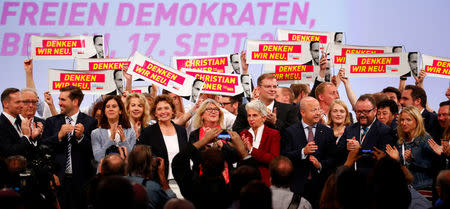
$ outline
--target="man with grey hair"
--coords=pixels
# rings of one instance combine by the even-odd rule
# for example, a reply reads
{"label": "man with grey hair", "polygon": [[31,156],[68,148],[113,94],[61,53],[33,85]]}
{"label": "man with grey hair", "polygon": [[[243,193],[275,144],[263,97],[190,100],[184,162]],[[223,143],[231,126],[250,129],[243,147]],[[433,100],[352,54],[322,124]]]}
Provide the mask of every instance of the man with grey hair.
{"label": "man with grey hair", "polygon": [[40,118],[35,116],[37,109],[37,105],[39,101],[38,95],[37,94],[35,90],[31,88],[25,88],[21,90],[21,94],[23,106],[20,116],[22,120],[27,119],[31,119],[32,130],[36,128],[39,132],[39,136],[35,139],[39,142],[38,138],[40,138],[44,128],[45,122],[44,120]]}
{"label": "man with grey hair", "polygon": [[300,111],[302,120],[291,126],[286,129],[283,136],[283,145],[281,148],[281,154],[287,157],[291,160],[294,167],[293,177],[293,181],[291,185],[291,190],[296,194],[303,195],[312,204],[314,208],[318,208],[320,193],[325,182],[328,171],[332,170],[334,166],[334,155],[336,148],[335,140],[331,129],[319,122],[321,117],[320,110],[320,106],[318,100],[312,97],[306,97],[301,100],[300,105]]}

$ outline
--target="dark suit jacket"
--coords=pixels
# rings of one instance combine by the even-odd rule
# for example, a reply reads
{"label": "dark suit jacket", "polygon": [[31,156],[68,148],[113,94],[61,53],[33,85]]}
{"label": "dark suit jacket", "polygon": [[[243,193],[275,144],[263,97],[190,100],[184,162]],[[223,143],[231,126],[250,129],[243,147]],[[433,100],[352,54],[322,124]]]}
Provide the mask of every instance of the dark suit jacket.
{"label": "dark suit jacket", "polygon": [[[270,179],[269,164],[272,159],[280,155],[280,141],[281,137],[279,131],[269,128],[265,125],[262,135],[260,143],[258,148],[253,148],[251,153],[250,153],[253,158],[258,162],[258,168],[261,174],[262,180],[266,185],[270,186]],[[246,136],[252,140],[252,136],[248,129],[241,132],[240,136]]]}
{"label": "dark suit jacket", "polygon": [[7,157],[15,155],[21,155],[27,158],[29,153],[34,147],[28,140],[25,136],[20,137],[13,125],[3,113],[0,116],[0,157]]}
{"label": "dark suit jacket", "polygon": [[309,160],[307,156],[306,160],[301,158],[301,150],[308,144],[307,139],[302,122],[300,121],[286,129],[283,135],[282,141],[281,154],[289,158],[292,162],[294,167],[293,180],[291,185],[291,189],[294,193],[303,194],[306,181],[310,172],[312,175],[311,181],[319,192],[319,194],[328,175],[329,171],[333,170],[335,166],[334,157],[336,149],[336,145],[332,129],[329,128],[319,123],[316,126],[316,130],[314,136],[315,143],[318,147],[315,153],[311,154],[322,164],[322,169],[319,174],[318,171]]}
{"label": "dark suit jacket", "polygon": [[429,112],[428,110],[424,109],[423,113],[422,111],[422,116],[424,120],[424,125],[426,130],[432,137],[436,142],[440,144],[440,140],[442,136],[442,134],[444,130],[441,128],[437,119],[437,114],[434,112]]}
{"label": "dark suit jacket", "polygon": [[[274,100],[274,108],[276,108],[277,114],[277,120],[275,125],[268,123],[264,123],[267,127],[283,132],[283,130],[298,121],[298,112],[299,110],[292,105],[288,104],[280,103]],[[238,114],[232,127],[233,131],[240,133],[246,129],[250,128],[247,118],[247,112],[245,108],[245,104],[241,104],[238,109]]]}
{"label": "dark suit jacket", "polygon": [[[95,173],[95,169],[93,165],[93,156],[91,142],[91,131],[97,128],[97,120],[81,112],[79,112],[76,124],[81,123],[84,127],[84,138],[79,144],[74,136],[70,142],[72,144],[71,153],[73,182],[78,185],[81,186],[87,182]],[[66,124],[65,115],[60,114],[55,116],[54,116],[47,119],[42,138],[43,138],[43,143],[48,145],[53,151],[56,165],[56,174],[62,182],[65,173],[67,145],[69,142],[67,136],[64,136],[60,142],[57,136],[63,124]]]}
{"label": "dark suit jacket", "polygon": [[[156,156],[160,157],[164,159],[165,167],[165,173],[167,179],[169,166],[169,161],[167,149],[160,127],[158,123],[156,123],[143,129],[141,134],[139,140],[138,144],[143,144],[151,146],[152,153]],[[176,130],[178,140],[179,150],[181,151],[187,144],[188,140],[186,130],[184,127],[177,125],[172,122]]]}
{"label": "dark suit jacket", "polygon": [[[360,133],[360,123],[358,122],[351,125],[346,128],[338,144],[338,149],[340,157],[340,164],[344,163],[347,157],[348,153],[346,146],[347,146],[347,139],[351,139],[355,136],[355,140],[359,141],[363,150],[372,150],[376,147],[381,150],[386,150],[386,144],[395,145],[398,139],[394,139],[394,133],[390,127],[375,119],[371,127],[367,133],[364,140],[361,145]],[[370,168],[374,166],[375,160],[371,159],[362,158],[356,162],[359,168]]]}

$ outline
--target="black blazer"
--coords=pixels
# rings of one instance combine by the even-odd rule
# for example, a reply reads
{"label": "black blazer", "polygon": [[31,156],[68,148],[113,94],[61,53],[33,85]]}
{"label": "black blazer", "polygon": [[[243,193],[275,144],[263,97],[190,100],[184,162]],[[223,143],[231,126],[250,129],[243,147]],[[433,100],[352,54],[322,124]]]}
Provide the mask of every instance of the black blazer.
{"label": "black blazer", "polygon": [[27,158],[29,153],[34,147],[28,140],[25,136],[20,137],[16,130],[6,116],[2,113],[0,116],[0,157],[7,157],[15,155],[21,155]]}
{"label": "black blazer", "polygon": [[[78,185],[84,185],[95,173],[95,169],[93,165],[93,155],[91,141],[91,131],[97,128],[97,120],[81,112],[79,112],[76,124],[81,123],[84,127],[84,139],[79,143],[75,140],[69,141],[72,145],[71,152],[73,182]],[[64,136],[60,142],[57,137],[57,136],[63,124],[66,124],[65,115],[61,114],[54,116],[47,119],[42,138],[43,143],[49,146],[53,151],[55,162],[56,173],[60,180],[63,180],[65,172],[67,146],[68,142],[67,136]]]}
{"label": "black blazer", "polygon": [[[143,129],[141,134],[139,138],[138,144],[143,144],[151,146],[151,148],[153,155],[160,157],[164,159],[165,167],[165,172],[166,178],[168,177],[169,161],[167,149],[160,127],[158,123],[156,123]],[[181,151],[187,144],[188,140],[186,130],[184,127],[177,125],[172,122],[176,130],[178,140],[179,150]]]}
{"label": "black blazer", "polygon": [[301,150],[308,144],[307,139],[302,122],[300,121],[286,129],[283,135],[281,143],[281,154],[287,157],[291,160],[294,167],[293,180],[291,185],[291,189],[294,193],[303,194],[304,190],[304,185],[310,172],[312,175],[312,182],[319,193],[327,177],[329,172],[333,170],[335,166],[334,157],[336,150],[336,145],[332,129],[329,128],[322,124],[317,123],[314,138],[315,144],[319,147],[312,156],[316,157],[323,167],[319,174],[317,170],[309,160],[308,158],[304,159],[301,158]]}
{"label": "black blazer", "polygon": [[436,142],[440,144],[440,142],[444,129],[440,127],[439,123],[437,119],[437,114],[434,112],[429,112],[428,110],[424,109],[424,110],[421,114],[424,120],[424,125],[426,130],[432,137]]}
{"label": "black blazer", "polygon": [[[277,130],[281,132],[286,128],[295,123],[298,122],[298,112],[299,110],[292,105],[288,104],[280,103],[274,100],[274,107],[277,111],[277,120],[275,125],[269,123],[265,123],[268,127]],[[238,114],[233,125],[232,130],[240,133],[245,130],[250,128],[247,118],[247,112],[245,108],[245,104],[241,104],[238,109]]]}
{"label": "black blazer", "polygon": [[[360,142],[361,146],[361,149],[372,150],[376,147],[381,150],[386,150],[386,144],[395,145],[397,141],[396,137],[394,140],[394,133],[390,127],[375,119],[371,127],[367,133],[364,140],[362,144],[361,143],[360,135],[360,123],[358,122],[351,125],[346,128],[338,144],[338,149],[340,157],[340,164],[344,163],[347,157],[348,153],[346,146],[347,146],[347,139],[352,139],[354,136],[356,140]],[[357,161],[358,167],[365,168],[371,168],[374,164],[376,162],[372,159],[366,159],[362,158]]]}

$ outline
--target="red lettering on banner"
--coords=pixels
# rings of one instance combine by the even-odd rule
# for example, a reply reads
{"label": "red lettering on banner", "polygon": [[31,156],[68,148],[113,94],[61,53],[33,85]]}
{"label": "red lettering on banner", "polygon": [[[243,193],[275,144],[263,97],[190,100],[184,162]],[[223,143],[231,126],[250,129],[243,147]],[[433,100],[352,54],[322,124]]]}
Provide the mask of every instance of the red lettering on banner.
{"label": "red lettering on banner", "polygon": [[190,59],[180,59],[176,60],[178,70],[181,70],[182,68],[189,69],[199,70],[204,71],[217,72],[224,73],[225,71],[225,67],[229,65],[228,62],[228,57],[216,57],[212,58],[208,58]]}
{"label": "red lettering on banner", "polygon": [[105,75],[103,74],[85,74],[67,73],[61,73],[60,76],[60,80],[63,81],[68,82],[66,81],[75,82],[105,82]]}
{"label": "red lettering on banner", "polygon": [[89,71],[106,70],[121,70],[123,67],[125,63],[130,64],[130,61],[125,61],[123,62],[89,62]]}
{"label": "red lettering on banner", "polygon": [[425,71],[428,73],[443,75],[450,76],[450,62],[446,61],[438,60],[433,60],[433,64],[432,66],[426,65],[425,67]]}
{"label": "red lettering on banner", "polygon": [[288,40],[291,41],[307,41],[309,42],[314,41],[318,41],[321,43],[326,44],[327,42],[327,36],[323,35],[319,35],[305,34],[295,34],[289,33],[288,36]]}
{"label": "red lettering on banner", "polygon": [[235,88],[238,84],[238,80],[239,78],[238,76],[220,75],[204,73],[201,73],[188,71],[187,74],[195,77],[200,80],[205,81],[203,88],[204,91],[223,92],[224,93],[235,93]]}
{"label": "red lettering on banner", "polygon": [[260,44],[259,47],[259,52],[275,52],[292,53],[301,53],[301,45],[289,45],[271,44]]}
{"label": "red lettering on banner", "polygon": [[80,82],[62,81],[53,81],[53,86],[52,84],[53,90],[58,90],[64,87],[69,86],[76,86],[78,87],[82,90],[90,90],[90,82]]}
{"label": "red lettering on banner", "polygon": [[145,77],[158,83],[166,86],[170,80],[182,85],[184,83],[185,79],[185,78],[168,70],[148,61],[145,61],[143,66],[136,65],[132,72],[134,72]]}
{"label": "red lettering on banner", "polygon": [[337,55],[334,60],[334,64],[345,64],[346,62],[346,55],[347,53],[354,54],[363,54],[380,53],[384,53],[384,50],[370,49],[364,49],[346,48],[342,48],[341,56]]}

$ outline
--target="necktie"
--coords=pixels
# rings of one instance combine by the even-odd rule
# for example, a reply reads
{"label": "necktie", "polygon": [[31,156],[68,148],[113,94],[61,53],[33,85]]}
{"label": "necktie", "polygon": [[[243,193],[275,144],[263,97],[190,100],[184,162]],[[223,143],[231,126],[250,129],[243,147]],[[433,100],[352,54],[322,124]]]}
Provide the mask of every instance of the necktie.
{"label": "necktie", "polygon": [[21,134],[22,136],[21,124],[21,120],[20,116],[17,116],[15,122],[14,121],[17,130],[20,136]]}
{"label": "necktie", "polygon": [[365,136],[367,133],[369,129],[370,128],[367,127],[363,128],[363,132],[361,136],[361,145],[363,143]]}
{"label": "necktie", "polygon": [[313,129],[312,131],[313,127],[314,126],[307,126],[308,132],[308,139],[307,137],[308,141],[309,142],[315,141],[314,140]]}
{"label": "necktie", "polygon": [[[66,162],[65,173],[70,174],[72,174],[72,169],[71,152],[71,146],[72,148],[71,140],[72,132],[69,132],[67,135],[67,140],[68,142],[67,147],[66,158]],[[66,123],[72,125],[73,118],[66,116]]]}

